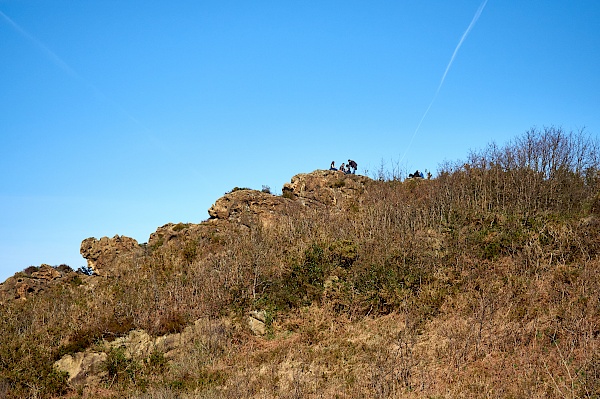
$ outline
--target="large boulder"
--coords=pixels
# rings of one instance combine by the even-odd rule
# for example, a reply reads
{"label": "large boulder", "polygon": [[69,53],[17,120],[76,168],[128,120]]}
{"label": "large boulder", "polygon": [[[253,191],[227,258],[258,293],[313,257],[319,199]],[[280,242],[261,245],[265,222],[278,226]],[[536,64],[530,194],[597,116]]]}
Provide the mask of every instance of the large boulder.
{"label": "large boulder", "polygon": [[247,189],[237,189],[218,199],[208,212],[212,219],[227,220],[244,225],[257,218],[264,225],[269,225],[280,216],[309,207],[336,206],[340,208],[351,200],[356,200],[365,192],[367,184],[371,181],[368,177],[327,170],[317,170],[310,173],[300,174],[293,177],[289,183],[284,184],[281,197],[259,191]]}
{"label": "large boulder", "polygon": [[55,362],[54,367],[59,371],[68,373],[68,382],[75,386],[92,385],[98,385],[107,374],[105,367],[105,362],[107,358],[107,354],[103,352],[96,352],[90,351],[88,352],[81,352],[64,355],[62,358]]}
{"label": "large boulder", "polygon": [[258,220],[264,225],[270,225],[278,216],[287,214],[293,208],[298,208],[298,204],[294,204],[290,199],[255,190],[245,189],[240,189],[227,194],[216,201],[208,211],[209,214],[212,219],[227,220],[238,223],[246,226],[254,220]]}
{"label": "large boulder", "polygon": [[364,176],[344,173],[339,171],[321,170],[317,170],[310,173],[294,175],[290,182],[284,185],[282,191],[284,197],[295,198],[306,204],[320,204],[328,206],[341,206],[345,204],[350,200],[355,200],[366,191],[367,184],[372,180]]}
{"label": "large boulder", "polygon": [[68,373],[68,382],[73,387],[94,386],[107,378],[106,362],[111,352],[121,350],[124,357],[140,363],[148,362],[153,354],[159,353],[164,355],[166,362],[174,359],[189,356],[188,348],[192,344],[204,347],[209,347],[217,341],[227,335],[230,323],[227,319],[213,320],[206,318],[197,319],[193,324],[187,326],[179,333],[175,333],[154,337],[143,330],[132,330],[126,335],[109,342],[104,340],[82,352],[66,354],[54,363],[54,367],[59,371]]}
{"label": "large boulder", "polygon": [[135,239],[124,236],[115,235],[113,238],[103,237],[99,239],[92,237],[86,239],[82,241],[80,249],[81,255],[87,260],[88,266],[95,274],[101,275],[108,274],[109,270],[113,267],[113,262],[117,256],[124,254],[132,254],[140,250],[140,247]]}
{"label": "large boulder", "polygon": [[63,265],[56,267],[44,264],[38,267],[31,266],[9,278],[4,282],[0,284],[0,304],[13,300],[19,299],[24,300],[31,296],[43,291],[55,284],[67,283],[77,275],[69,266]]}

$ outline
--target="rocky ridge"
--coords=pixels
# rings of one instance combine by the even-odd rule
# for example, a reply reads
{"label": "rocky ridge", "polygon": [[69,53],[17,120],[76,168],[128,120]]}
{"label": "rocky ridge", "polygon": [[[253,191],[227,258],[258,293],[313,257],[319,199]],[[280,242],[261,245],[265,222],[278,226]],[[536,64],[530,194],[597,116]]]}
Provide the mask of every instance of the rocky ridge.
{"label": "rocky ridge", "polygon": [[[17,274],[0,285],[0,302],[11,300],[23,300],[49,287],[77,280],[77,284],[87,283],[89,289],[93,289],[95,279],[118,277],[122,261],[140,258],[159,248],[178,247],[193,239],[199,242],[216,234],[227,234],[249,228],[252,223],[259,223],[266,229],[275,227],[281,218],[291,214],[299,215],[312,209],[325,207],[333,211],[340,211],[360,202],[360,196],[367,190],[370,179],[364,176],[345,174],[335,171],[318,170],[310,173],[296,175],[284,185],[281,196],[250,189],[234,189],[217,200],[208,211],[210,218],[200,223],[169,223],[157,228],[150,236],[147,244],[140,244],[133,238],[117,235],[113,237],[87,238],[82,241],[80,251],[93,275],[76,272],[67,266],[57,268],[47,265]],[[207,321],[197,320],[194,324],[185,328],[181,333],[152,337],[145,331],[132,331],[126,336],[110,341],[104,341],[85,351],[65,355],[54,364],[57,369],[68,373],[70,384],[80,386],[95,384],[106,372],[101,366],[111,350],[122,348],[128,357],[144,360],[155,350],[161,351],[167,360],[177,353],[177,348],[198,336],[200,326]],[[248,326],[255,335],[265,335],[265,312],[255,311],[248,315]]]}
{"label": "rocky ridge", "polygon": [[[267,228],[275,226],[281,217],[292,213],[296,214],[316,208],[327,207],[333,211],[346,209],[354,204],[358,204],[370,181],[368,177],[327,170],[316,170],[310,173],[303,173],[293,176],[290,182],[284,184],[281,197],[253,189],[236,189],[219,198],[208,210],[209,218],[201,223],[169,223],[157,228],[150,236],[147,244],[139,244],[135,239],[125,236],[102,237],[98,239],[94,237],[84,239],[81,244],[80,253],[95,276],[106,277],[119,275],[117,259],[141,257],[150,249],[165,245],[176,245],[192,237],[205,237],[229,231],[234,228],[244,228],[257,221]],[[69,283],[73,278],[85,279],[89,276],[73,271],[69,266],[59,267],[43,265],[31,272],[20,272],[0,284],[0,303],[13,299],[25,300],[28,295],[34,295],[52,285]]]}

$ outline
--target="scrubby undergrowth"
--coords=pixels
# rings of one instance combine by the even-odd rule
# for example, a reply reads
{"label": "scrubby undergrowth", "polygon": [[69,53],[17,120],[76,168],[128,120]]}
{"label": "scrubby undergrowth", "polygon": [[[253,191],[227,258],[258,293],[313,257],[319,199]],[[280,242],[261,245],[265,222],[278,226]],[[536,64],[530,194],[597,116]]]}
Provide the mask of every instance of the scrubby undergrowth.
{"label": "scrubby undergrowth", "polygon": [[[403,180],[391,178],[371,182],[358,204],[350,204],[343,213],[320,208],[286,215],[284,221],[267,229],[251,223],[204,237],[192,237],[178,246],[147,247],[145,255],[122,260],[119,278],[87,277],[77,284],[54,287],[24,301],[9,302],[1,310],[0,330],[0,397],[240,398],[395,397],[434,398],[600,398],[600,243],[599,160],[597,143],[586,136],[552,128],[531,131],[502,148],[493,145],[459,163],[442,165],[435,180]],[[206,325],[195,342],[170,359],[158,352],[139,362],[116,350],[109,352],[105,365],[108,377],[96,386],[78,388],[67,385],[66,376],[53,369],[52,363],[66,353],[76,353],[140,328],[155,336],[178,332],[200,318]],[[256,337],[247,326],[245,317],[252,310],[265,311],[266,335]]]}

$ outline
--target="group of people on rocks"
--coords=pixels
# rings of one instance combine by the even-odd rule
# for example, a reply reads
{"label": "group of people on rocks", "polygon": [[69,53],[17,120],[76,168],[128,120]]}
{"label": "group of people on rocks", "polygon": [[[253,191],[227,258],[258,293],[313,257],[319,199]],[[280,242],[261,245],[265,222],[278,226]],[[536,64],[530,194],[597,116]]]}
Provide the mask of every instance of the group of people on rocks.
{"label": "group of people on rocks", "polygon": [[424,178],[424,176],[422,172],[421,172],[417,169],[415,172],[408,175],[409,178]]}
{"label": "group of people on rocks", "polygon": [[[418,170],[415,171],[415,172],[408,175],[408,178],[421,178],[421,179],[425,177],[423,173]],[[431,179],[432,175],[427,169],[425,170],[427,177],[427,179]]]}
{"label": "group of people on rocks", "polygon": [[[346,174],[355,174],[357,169],[357,163],[349,158],[347,163],[342,163],[339,168],[335,168],[335,161],[332,161],[329,170],[334,171],[340,171]],[[421,178],[421,179],[425,178],[425,175],[417,169],[414,173],[410,173],[407,177],[411,179],[414,178]],[[427,172],[427,179],[431,179],[431,173],[426,170],[424,171]]]}
{"label": "group of people on rocks", "polygon": [[357,164],[355,161],[348,159],[347,164],[343,163],[340,166],[338,170],[335,166],[335,161],[332,161],[329,170],[336,171],[340,171],[346,174],[355,174],[355,173],[357,169]]}

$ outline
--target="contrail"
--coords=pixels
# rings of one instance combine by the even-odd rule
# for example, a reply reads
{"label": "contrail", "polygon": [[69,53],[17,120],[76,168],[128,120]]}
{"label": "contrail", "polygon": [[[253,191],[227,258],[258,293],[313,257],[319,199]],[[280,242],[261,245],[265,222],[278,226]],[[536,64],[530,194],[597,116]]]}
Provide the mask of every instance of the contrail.
{"label": "contrail", "polygon": [[63,61],[60,57],[41,42],[31,35],[15,22],[0,10],[0,16],[12,27],[20,34],[31,42],[39,48],[43,52],[58,66],[65,72],[73,77],[77,78],[79,80],[84,81],[65,61]]}
{"label": "contrail", "polygon": [[119,112],[144,129],[148,131],[150,130],[120,106],[107,98],[99,89],[80,75],[72,68],[60,57],[43,43],[29,33],[9,17],[0,10],[0,16],[13,28],[21,35],[31,42],[47,55],[49,59],[67,74],[78,81],[92,91],[97,98],[112,105]]}
{"label": "contrail", "polygon": [[463,34],[453,53],[449,62],[446,68],[435,93],[431,101],[418,124],[404,153],[400,160],[402,161],[410,148],[415,137],[421,125],[437,97],[448,73],[461,46],[475,24],[479,18],[484,9],[486,5],[488,0],[484,0],[476,12],[471,22]]}

